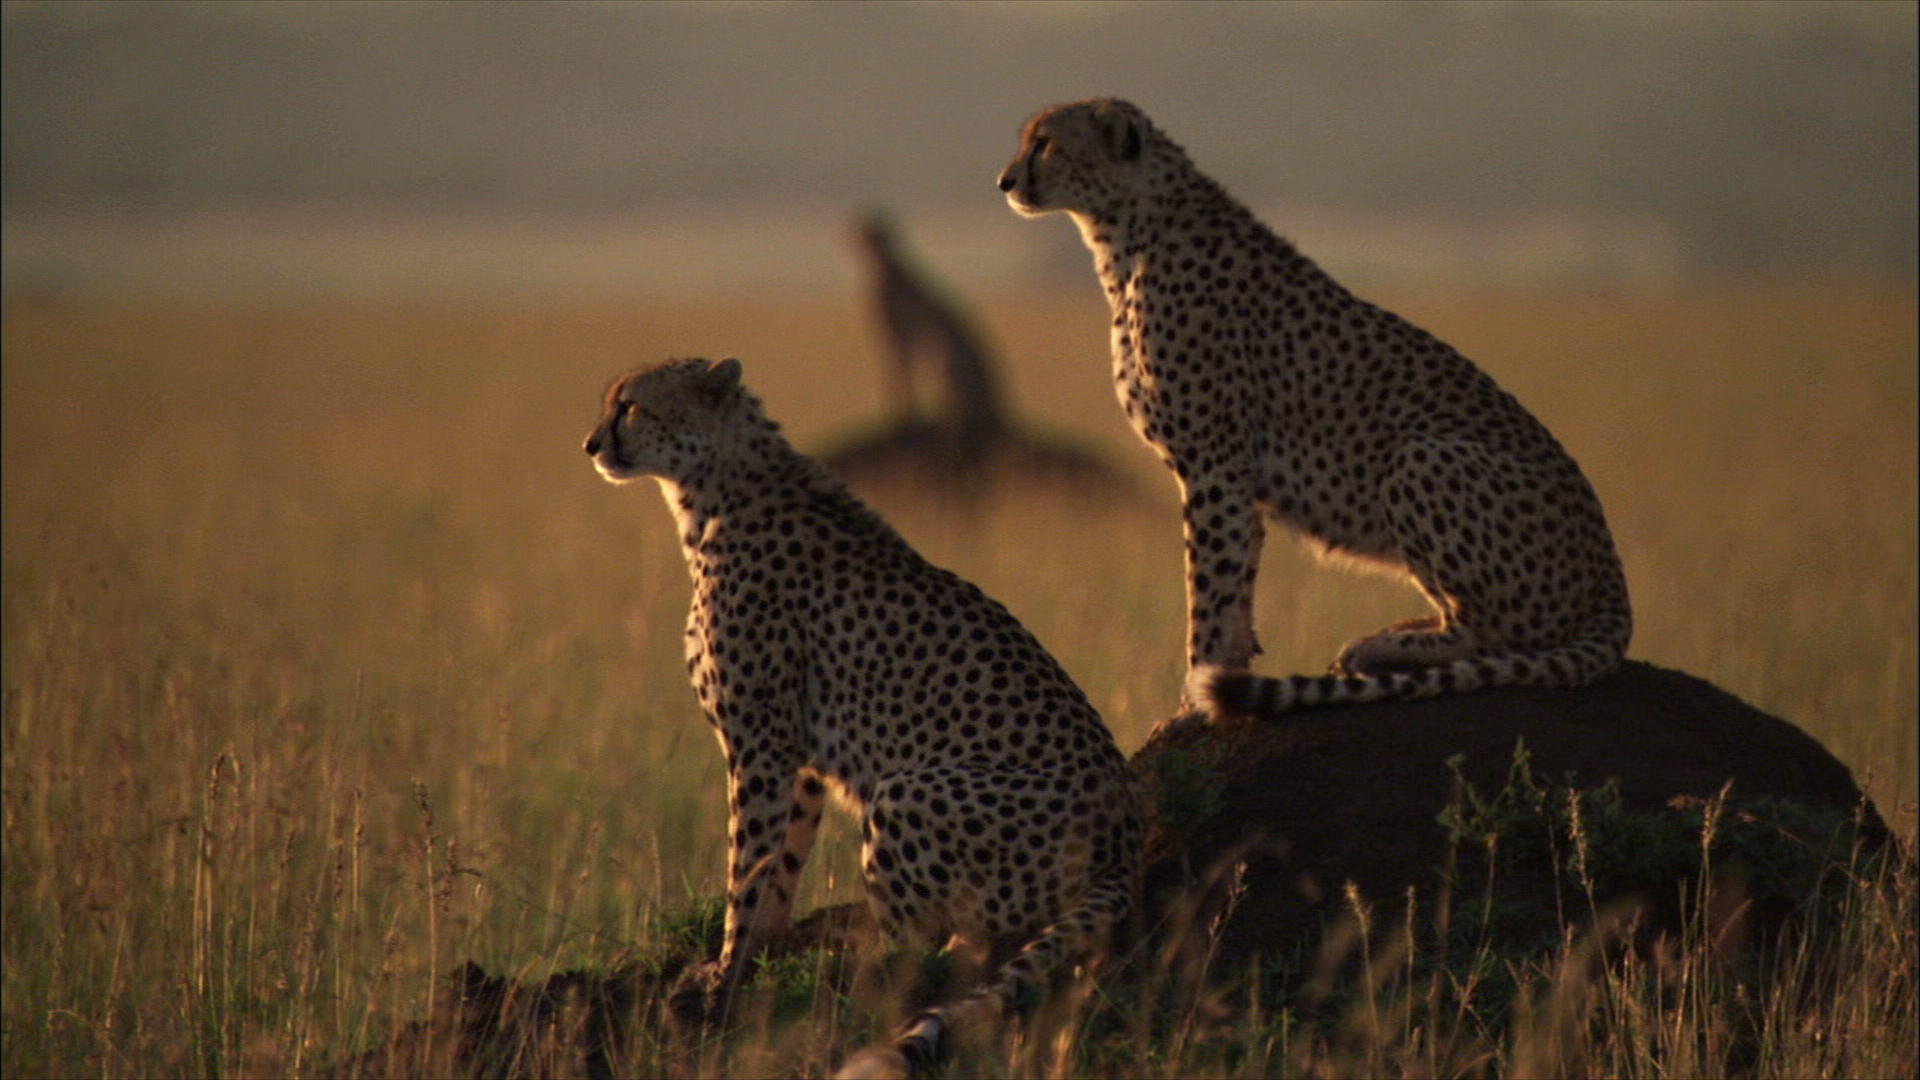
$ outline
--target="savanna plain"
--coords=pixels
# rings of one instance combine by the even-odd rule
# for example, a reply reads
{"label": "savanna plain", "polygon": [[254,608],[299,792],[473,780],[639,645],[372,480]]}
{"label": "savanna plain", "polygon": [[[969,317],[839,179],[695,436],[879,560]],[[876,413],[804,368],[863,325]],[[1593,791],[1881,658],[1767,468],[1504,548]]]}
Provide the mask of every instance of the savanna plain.
{"label": "savanna plain", "polygon": [[[723,764],[684,678],[681,637],[689,586],[667,513],[652,486],[608,487],[579,450],[610,377],[667,355],[732,355],[798,445],[818,449],[881,414],[881,368],[858,306],[839,296],[651,296],[566,303],[87,304],[43,297],[8,298],[4,329],[4,1069],[9,1076],[312,1076],[430,1013],[445,975],[465,960],[520,978],[620,964],[689,919],[711,922],[725,873]],[[1783,943],[1767,961],[1795,977],[1769,977],[1684,944],[1670,960],[1576,964],[1578,927],[1560,958],[1479,957],[1472,969],[1382,959],[1339,1016],[1308,1021],[1283,1000],[1203,999],[1149,1024],[1114,1020],[1128,999],[1093,990],[963,1067],[1016,1075],[1679,1075],[1711,1073],[1739,1037],[1752,1075],[1912,1075],[1915,1066],[1916,338],[1912,287],[1823,283],[1704,286],[1669,292],[1371,293],[1470,354],[1553,428],[1600,490],[1626,562],[1639,620],[1631,656],[1698,675],[1807,729],[1855,772],[1900,839],[1890,856],[1855,862],[1820,947]],[[1180,546],[1173,485],[1125,427],[1108,383],[1103,305],[1090,284],[1060,293],[982,298],[1022,420],[1095,449],[1140,484],[1146,511],[1007,489],[966,514],[903,494],[878,503],[909,541],[1005,603],[1064,662],[1131,753],[1177,698],[1182,634]],[[1315,564],[1288,536],[1270,538],[1257,614],[1268,673],[1320,670],[1344,640],[1423,610],[1407,586]],[[823,979],[787,970],[799,997],[688,1059],[639,1044],[614,1063],[627,1074],[815,1075],[890,1023]],[[854,830],[837,820],[809,868],[800,910],[859,897]]]}

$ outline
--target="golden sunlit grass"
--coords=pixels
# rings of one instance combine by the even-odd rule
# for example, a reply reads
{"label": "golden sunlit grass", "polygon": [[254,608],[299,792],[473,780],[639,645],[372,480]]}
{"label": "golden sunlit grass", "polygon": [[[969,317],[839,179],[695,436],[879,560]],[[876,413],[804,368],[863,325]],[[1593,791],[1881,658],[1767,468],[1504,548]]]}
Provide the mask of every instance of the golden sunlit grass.
{"label": "golden sunlit grass", "polygon": [[[666,513],[652,490],[604,485],[578,450],[608,377],[668,354],[739,354],[772,413],[804,447],[874,416],[879,372],[851,304],[746,297],[530,308],[73,308],[7,304],[4,375],[4,1054],[8,1074],[139,1076],[308,1073],[427,1013],[434,982],[463,958],[522,976],[607,960],[647,936],[655,913],[721,890],[721,761],[685,681],[680,639],[688,586]],[[1557,431],[1602,492],[1636,592],[1636,657],[1695,673],[1804,726],[1852,767],[1887,811],[1915,797],[1916,339],[1910,290],[1750,287],[1664,296],[1378,296],[1474,355]],[[1062,658],[1131,751],[1177,696],[1182,613],[1177,516],[1169,482],[1125,428],[1107,385],[1103,310],[1091,288],[1062,297],[1015,298],[988,308],[1023,416],[1101,448],[1161,501],[1161,513],[1087,511],[1008,497],[971,522],[913,506],[884,506],[908,538],[1006,603]],[[1137,1045],[1126,1073],[1452,1071],[1651,1073],[1685,1037],[1712,1043],[1718,996],[1676,997],[1664,982],[1682,968],[1598,978],[1526,970],[1548,1013],[1581,993],[1580,1024],[1466,1039],[1482,1017],[1423,1013],[1411,974],[1378,1025],[1334,1041],[1247,1019],[1214,1043]],[[1407,587],[1316,566],[1282,536],[1271,541],[1258,607],[1267,672],[1319,669],[1343,640],[1421,611]],[[1844,965],[1819,1016],[1912,1043],[1913,887],[1910,867],[1896,889],[1857,891]],[[1806,1027],[1808,1011],[1786,997],[1760,1001],[1777,1076],[1803,1065],[1836,1076],[1873,1061]],[[823,847],[801,906],[858,896],[846,830]],[[1020,1068],[1079,1068],[1073,1045],[1023,1048]],[[1444,1039],[1493,1055],[1471,1066]]]}

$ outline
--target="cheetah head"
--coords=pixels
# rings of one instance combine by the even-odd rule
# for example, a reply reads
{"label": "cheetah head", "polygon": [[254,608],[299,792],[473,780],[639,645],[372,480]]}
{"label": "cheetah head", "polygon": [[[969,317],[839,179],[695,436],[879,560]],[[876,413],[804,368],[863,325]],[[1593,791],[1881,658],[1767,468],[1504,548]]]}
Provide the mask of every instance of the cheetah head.
{"label": "cheetah head", "polygon": [[740,383],[741,363],[731,357],[714,363],[700,359],[675,359],[630,373],[616,381],[607,391],[602,416],[583,444],[602,477],[615,484],[650,476],[678,482],[714,457],[719,446],[727,439],[728,422],[752,404]]}
{"label": "cheetah head", "polygon": [[1120,99],[1104,98],[1053,106],[1032,117],[1022,129],[1020,151],[997,180],[1014,211],[1029,217],[1056,211],[1109,220],[1132,198],[1142,193],[1150,179],[1150,150],[1165,142],[1140,108]]}

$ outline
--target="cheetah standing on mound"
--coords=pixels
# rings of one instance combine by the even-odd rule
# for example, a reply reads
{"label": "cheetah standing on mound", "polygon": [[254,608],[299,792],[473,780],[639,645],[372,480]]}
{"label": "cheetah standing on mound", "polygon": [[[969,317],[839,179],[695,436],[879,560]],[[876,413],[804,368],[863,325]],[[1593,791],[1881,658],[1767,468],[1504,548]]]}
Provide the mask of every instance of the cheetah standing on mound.
{"label": "cheetah standing on mound", "polygon": [[[1618,665],[1631,634],[1631,613],[1623,571],[1594,489],[1545,427],[1471,362],[1419,328],[1350,294],[1208,178],[1135,105],[1099,98],[1046,109],[1025,124],[1018,155],[997,180],[1013,209],[1026,216],[1065,211],[1083,233],[1111,307],[1114,372],[1120,399],[1134,427],[1176,474],[1184,501],[1188,611],[1186,710],[1261,715],[1317,704],[1419,698],[1495,685],[1580,686]],[[1376,563],[1405,572],[1439,612],[1347,644],[1326,676],[1268,679],[1244,673],[1259,650],[1252,628],[1253,589],[1264,532],[1262,510],[1309,536],[1324,553]]]}
{"label": "cheetah standing on mound", "polygon": [[656,477],[675,517],[694,586],[686,640],[689,672],[727,758],[730,806],[728,901],[721,957],[701,974],[722,1004],[741,983],[757,949],[787,925],[799,875],[813,843],[829,786],[857,808],[863,825],[863,871],[873,912],[888,935],[930,941],[949,933],[974,947],[1025,942],[982,992],[920,1015],[891,1046],[855,1058],[862,1071],[899,1071],[940,1054],[949,1028],[987,1021],[1061,965],[1085,958],[1132,909],[1142,830],[1127,764],[1095,710],[1065,672],[1009,612],[969,583],[928,563],[819,465],[795,451],[740,382],[740,362],[689,359],[639,370],[615,382],[585,449],[609,482]]}

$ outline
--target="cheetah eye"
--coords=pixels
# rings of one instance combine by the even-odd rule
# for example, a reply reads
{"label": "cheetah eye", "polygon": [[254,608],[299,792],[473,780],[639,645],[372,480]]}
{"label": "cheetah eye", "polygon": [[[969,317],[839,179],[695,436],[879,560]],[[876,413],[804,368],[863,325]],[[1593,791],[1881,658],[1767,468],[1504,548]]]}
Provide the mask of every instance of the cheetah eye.
{"label": "cheetah eye", "polygon": [[1036,155],[1042,155],[1051,147],[1051,140],[1049,136],[1043,135],[1035,135],[1032,140],[1032,152]]}

